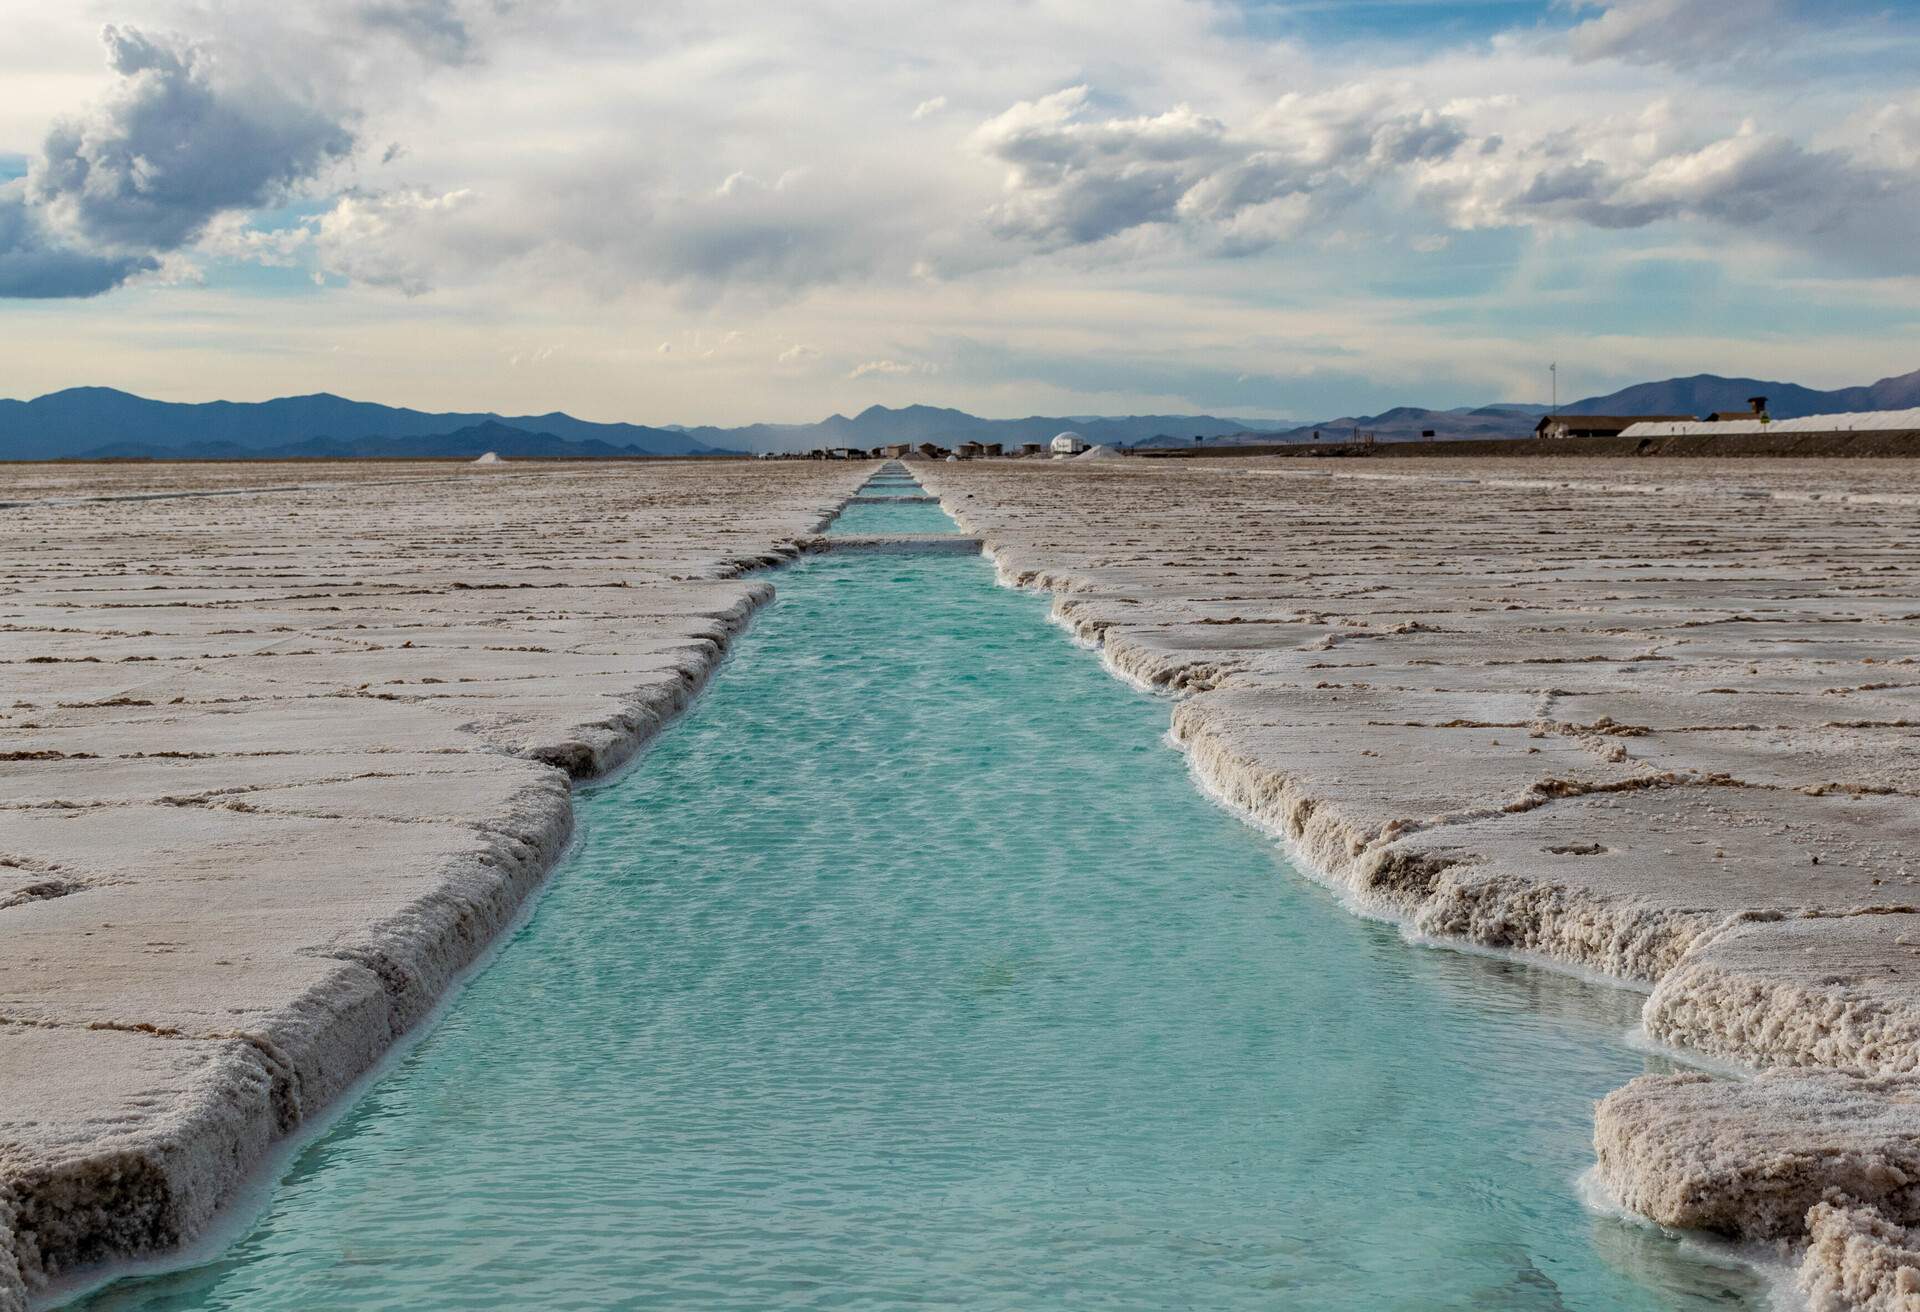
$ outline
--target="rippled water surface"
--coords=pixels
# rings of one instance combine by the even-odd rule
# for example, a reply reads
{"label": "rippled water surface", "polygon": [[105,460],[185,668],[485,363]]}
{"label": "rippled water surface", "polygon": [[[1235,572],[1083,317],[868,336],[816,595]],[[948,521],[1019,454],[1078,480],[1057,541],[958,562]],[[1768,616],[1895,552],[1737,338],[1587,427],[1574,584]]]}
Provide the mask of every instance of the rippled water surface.
{"label": "rippled water surface", "polygon": [[1044,601],[995,587],[987,563],[960,557],[823,556],[778,574],[779,594],[706,694],[631,773],[583,802],[584,841],[530,922],[427,1037],[287,1173],[263,1218],[219,1259],[164,1277],[123,1281],[86,1300],[87,1309],[862,1308],[1626,1309],[1758,1306],[1750,1277],[1695,1260],[1665,1238],[1584,1212],[1573,1182],[1589,1161],[1590,1101],[1646,1066],[1622,1041],[1638,1000],[1516,965],[1405,946],[1390,928],[1353,918],[1287,868],[1269,841],[1203,800],[1162,738],[1168,708],[1124,688],[1044,620]]}
{"label": "rippled water surface", "polygon": [[850,501],[830,527],[831,533],[848,535],[933,534],[953,534],[957,527],[936,502],[896,500],[886,498],[921,495],[917,485],[908,484],[903,487],[883,486],[875,490],[872,495]]}

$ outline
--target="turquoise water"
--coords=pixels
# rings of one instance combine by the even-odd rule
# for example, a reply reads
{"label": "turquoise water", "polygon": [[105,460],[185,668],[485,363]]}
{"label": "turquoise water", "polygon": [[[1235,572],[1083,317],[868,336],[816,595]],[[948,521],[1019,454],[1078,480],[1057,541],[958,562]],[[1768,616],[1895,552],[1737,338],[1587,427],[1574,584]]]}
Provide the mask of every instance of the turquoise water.
{"label": "turquoise water", "polygon": [[1168,708],[1117,683],[1046,620],[1044,600],[999,588],[979,558],[825,555],[775,575],[779,593],[700,701],[624,778],[582,800],[583,840],[531,920],[426,1037],[287,1172],[261,1219],[219,1258],[167,1276],[119,1282],[82,1303],[88,1309],[760,1309],[775,1308],[1630,1309],[1760,1306],[1750,1277],[1696,1260],[1665,1238],[1584,1212],[1574,1182],[1589,1162],[1590,1101],[1650,1064],[1622,1044],[1638,999],[1507,962],[1407,947],[1390,928],[1352,917],[1288,868],[1269,841],[1202,799],[1163,737]]}
{"label": "turquoise water", "polygon": [[[953,534],[958,528],[935,501],[854,500],[849,502],[829,527],[831,533],[848,535]],[[919,495],[918,485],[909,484],[897,491],[890,487],[879,490],[878,496]]]}

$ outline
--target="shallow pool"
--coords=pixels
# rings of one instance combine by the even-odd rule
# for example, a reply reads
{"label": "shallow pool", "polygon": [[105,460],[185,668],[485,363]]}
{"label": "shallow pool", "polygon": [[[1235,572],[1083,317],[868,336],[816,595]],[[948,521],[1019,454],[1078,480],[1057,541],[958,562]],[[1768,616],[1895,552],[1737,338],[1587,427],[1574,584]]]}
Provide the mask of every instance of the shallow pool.
{"label": "shallow pool", "polygon": [[1638,999],[1511,963],[1406,946],[1390,928],[1353,917],[1288,868],[1269,841],[1202,799],[1163,736],[1168,708],[1119,684],[1045,620],[1045,601],[997,587],[984,560],[828,554],[777,574],[779,595],[693,710],[620,781],[583,799],[583,841],[528,924],[420,1043],[292,1167],[254,1228],[217,1260],[163,1277],[119,1282],[85,1301],[86,1309],[861,1308],[1636,1309],[1759,1306],[1754,1282],[1651,1233],[1583,1211],[1574,1180],[1590,1160],[1590,1102],[1651,1061],[1623,1045]]}
{"label": "shallow pool", "polygon": [[877,488],[849,502],[829,526],[829,533],[837,535],[912,535],[957,533],[957,527],[936,501],[896,499],[911,496],[924,496],[916,484],[898,489],[887,487]]}

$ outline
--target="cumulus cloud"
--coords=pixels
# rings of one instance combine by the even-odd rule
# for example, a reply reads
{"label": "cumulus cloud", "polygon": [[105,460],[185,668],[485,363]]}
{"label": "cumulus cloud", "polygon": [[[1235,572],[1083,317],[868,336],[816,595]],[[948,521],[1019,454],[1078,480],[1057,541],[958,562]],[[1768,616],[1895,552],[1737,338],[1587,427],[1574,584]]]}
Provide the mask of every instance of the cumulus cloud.
{"label": "cumulus cloud", "polygon": [[92,114],[54,127],[29,178],[33,198],[88,239],[106,246],[154,251],[175,249],[194,237],[221,211],[261,206],[351,149],[352,133],[334,116],[281,95],[266,85],[221,85],[214,81],[214,62],[204,49],[110,26],[104,32],[111,67],[121,80],[114,94]]}
{"label": "cumulus cloud", "polygon": [[779,364],[799,364],[819,357],[820,353],[816,348],[802,344],[793,344],[781,352],[777,358]]}
{"label": "cumulus cloud", "polygon": [[1334,206],[1397,168],[1447,159],[1469,139],[1462,120],[1429,107],[1405,107],[1393,92],[1358,85],[1319,95],[1287,95],[1240,130],[1184,104],[1151,116],[1094,118],[1089,115],[1090,90],[1082,85],[1016,105],[980,126],[970,141],[976,151],[1007,166],[1004,198],[988,215],[994,232],[1052,247],[1095,243],[1146,225],[1200,224],[1230,254],[1260,248],[1296,230],[1306,211],[1302,196]]}
{"label": "cumulus cloud", "polygon": [[24,183],[15,182],[0,186],[0,298],[34,298],[91,297],[115,288],[133,275],[157,270],[160,262],[150,255],[103,255],[75,248],[46,230],[37,213],[26,203]]}
{"label": "cumulus cloud", "polygon": [[1824,254],[1837,261],[1880,268],[1920,269],[1920,256],[1906,235],[1920,191],[1920,176],[1882,167],[1837,150],[1816,149],[1748,122],[1730,135],[1700,142],[1677,142],[1640,124],[1592,124],[1587,132],[1559,133],[1491,155],[1466,158],[1427,177],[1426,188],[1460,229],[1567,223],[1617,231],[1676,221],[1710,223]]}
{"label": "cumulus cloud", "polygon": [[[428,291],[453,242],[461,236],[461,217],[472,210],[476,200],[472,192],[461,189],[439,194],[415,190],[370,195],[348,194],[310,223],[316,255],[325,271],[365,284],[393,288],[412,296]],[[468,233],[460,241],[460,248],[479,259],[486,243]]]}
{"label": "cumulus cloud", "polygon": [[1865,121],[1865,146],[1868,156],[1883,167],[1896,171],[1920,172],[1920,94],[1888,103],[1870,112]]}
{"label": "cumulus cloud", "polygon": [[[353,136],[342,120],[254,78],[228,76],[208,49],[111,25],[103,31],[110,67],[119,80],[106,100],[81,117],[58,121],[30,166],[25,188],[7,202],[15,212],[0,237],[0,256],[13,268],[38,270],[6,283],[40,289],[31,295],[94,295],[199,238],[219,215],[273,202],[352,148]],[[65,279],[74,291],[47,291]]]}
{"label": "cumulus cloud", "polygon": [[[174,256],[301,266],[343,282],[420,295],[439,289],[568,290],[588,300],[668,287],[694,309],[735,295],[777,305],[837,287],[933,285],[1022,268],[1260,255],[1302,240],[1400,252],[1471,227],[1628,230],[1666,221],[1732,228],[1790,247],[1902,266],[1892,211],[1920,162],[1920,110],[1885,97],[1856,111],[1851,137],[1835,136],[1814,110],[1729,79],[1707,90],[1672,63],[1709,60],[1794,18],[1787,0],[1732,6],[1700,0],[1566,0],[1578,21],[1564,34],[1530,30],[1502,44],[1438,47],[1386,72],[1219,28],[1208,6],[1115,0],[1116,7],[987,0],[961,11],[860,0],[774,11],[746,0],[664,0],[648,7],[584,0],[546,8],[493,0],[139,0],[203,34],[197,42],[121,28],[107,34],[116,88],[101,104],[54,129],[4,225],[13,284],[98,289]],[[323,197],[321,213],[265,234],[239,219],[290,196]],[[997,106],[955,150],[925,122],[975,105]],[[1614,126],[1607,113],[1671,96],[1668,124]],[[1061,50],[1073,50],[1078,85],[1057,91]],[[989,67],[952,50],[1002,51]]]}

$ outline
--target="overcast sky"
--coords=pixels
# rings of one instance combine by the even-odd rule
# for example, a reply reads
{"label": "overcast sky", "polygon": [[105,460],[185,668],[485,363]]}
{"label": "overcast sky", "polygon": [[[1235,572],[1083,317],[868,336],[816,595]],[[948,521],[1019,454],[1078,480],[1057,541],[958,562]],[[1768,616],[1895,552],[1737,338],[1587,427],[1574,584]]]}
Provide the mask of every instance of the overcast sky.
{"label": "overcast sky", "polygon": [[1548,361],[1560,360],[1563,398],[1677,373],[1751,374],[1835,387],[1920,368],[1920,20],[1909,0],[1302,0],[783,0],[0,0],[0,308],[7,346],[0,393],[18,396],[95,383],[181,401],[327,391],[397,404],[679,423],[797,420],[914,400],[994,414],[1199,411],[1308,419],[1393,405],[1546,400]]}

